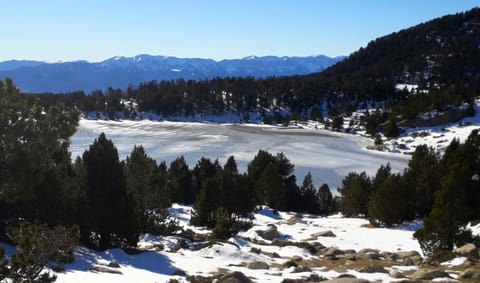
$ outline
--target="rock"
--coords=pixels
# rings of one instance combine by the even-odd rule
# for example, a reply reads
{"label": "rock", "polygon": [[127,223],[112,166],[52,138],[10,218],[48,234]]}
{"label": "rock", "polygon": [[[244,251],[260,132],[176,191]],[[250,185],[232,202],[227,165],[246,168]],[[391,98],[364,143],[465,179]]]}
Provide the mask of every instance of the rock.
{"label": "rock", "polygon": [[379,254],[380,252],[379,250],[375,249],[367,248],[365,248],[358,251],[358,254]]}
{"label": "rock", "polygon": [[393,278],[399,279],[401,278],[405,278],[406,276],[404,274],[397,270],[392,270],[389,272],[389,276]]}
{"label": "rock", "polygon": [[357,256],[360,259],[368,259],[375,260],[379,260],[383,257],[380,254],[376,253],[358,253]]}
{"label": "rock", "polygon": [[322,231],[311,234],[312,238],[323,237],[336,237],[336,236],[332,231],[328,230],[324,231]]}
{"label": "rock", "polygon": [[411,258],[407,257],[408,258],[404,258],[402,262],[403,265],[407,266],[411,266],[415,265],[414,261]]}
{"label": "rock", "polygon": [[357,252],[353,249],[347,249],[342,251],[347,255],[355,255],[356,253]]}
{"label": "rock", "polygon": [[388,273],[388,272],[383,266],[377,265],[367,265],[369,266],[364,266],[358,269],[357,271],[363,273]]}
{"label": "rock", "polygon": [[187,276],[187,273],[184,271],[180,269],[176,269],[172,274],[174,276]]}
{"label": "rock", "polygon": [[336,279],[325,280],[327,281],[322,281],[322,283],[370,283],[370,281],[364,279],[354,278],[334,278]]}
{"label": "rock", "polygon": [[385,251],[378,254],[383,258],[389,260],[395,261],[397,257],[396,256],[395,254],[390,252],[385,252]]}
{"label": "rock", "polygon": [[411,259],[415,266],[416,265],[421,265],[423,263],[423,259],[420,255],[416,255],[408,258]]}
{"label": "rock", "polygon": [[338,278],[355,278],[357,277],[351,274],[343,273],[345,274],[340,274],[340,275],[336,277]]}
{"label": "rock", "polygon": [[459,274],[459,278],[470,279],[480,279],[480,269],[473,268],[469,268]]}
{"label": "rock", "polygon": [[299,262],[303,260],[303,258],[297,255],[295,255],[292,257],[292,261],[293,260],[297,262]]}
{"label": "rock", "polygon": [[307,272],[311,270],[308,268],[303,267],[302,265],[299,265],[293,268],[295,269],[291,272],[294,273],[296,273]]}
{"label": "rock", "polygon": [[120,268],[120,267],[119,263],[114,260],[112,261],[108,264],[108,267],[116,268]]}
{"label": "rock", "polygon": [[266,240],[272,241],[273,240],[279,237],[279,234],[276,226],[271,224],[269,225],[267,230],[257,230],[256,233],[261,237]]}
{"label": "rock", "polygon": [[250,262],[247,264],[247,268],[252,269],[269,269],[269,265],[268,264],[264,262],[257,261],[255,262]]}
{"label": "rock", "polygon": [[338,256],[346,254],[341,250],[335,247],[328,247],[330,248],[326,248],[323,252],[323,254],[325,257],[329,257],[333,259],[334,259]]}
{"label": "rock", "polygon": [[421,269],[417,271],[411,276],[411,279],[416,280],[432,280],[436,278],[452,278],[449,274],[443,271],[437,270],[431,270]]}
{"label": "rock", "polygon": [[219,278],[218,281],[215,282],[219,283],[251,283],[252,281],[245,275],[241,272],[235,271],[236,272],[226,274]]}
{"label": "rock", "polygon": [[416,251],[400,251],[402,252],[397,252],[393,254],[399,259],[404,260],[402,259],[407,258],[415,256],[420,256],[420,254]]}
{"label": "rock", "polygon": [[93,266],[92,265],[91,270],[98,272],[105,273],[117,274],[122,275],[122,272],[118,270],[113,269],[102,266]]}
{"label": "rock", "polygon": [[459,255],[464,256],[478,258],[479,256],[479,252],[478,254],[477,248],[474,244],[470,243],[463,245],[463,246],[453,250],[453,252]]}
{"label": "rock", "polygon": [[272,258],[280,258],[280,255],[278,253],[274,252],[272,254]]}

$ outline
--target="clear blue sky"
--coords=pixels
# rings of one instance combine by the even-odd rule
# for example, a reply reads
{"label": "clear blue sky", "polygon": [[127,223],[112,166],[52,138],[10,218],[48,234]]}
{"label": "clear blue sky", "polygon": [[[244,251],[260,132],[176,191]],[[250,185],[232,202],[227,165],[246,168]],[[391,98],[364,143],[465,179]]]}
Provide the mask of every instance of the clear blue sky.
{"label": "clear blue sky", "polygon": [[118,55],[129,56],[143,54],[220,59],[237,58],[253,55],[302,56],[324,54],[329,56],[348,55],[375,38],[444,15],[465,11],[480,5],[480,0],[285,0],[84,0],[16,0],[12,1],[1,1],[0,25],[1,29],[0,52],[0,61],[13,59],[58,60],[70,60],[85,59],[91,61],[98,61]]}

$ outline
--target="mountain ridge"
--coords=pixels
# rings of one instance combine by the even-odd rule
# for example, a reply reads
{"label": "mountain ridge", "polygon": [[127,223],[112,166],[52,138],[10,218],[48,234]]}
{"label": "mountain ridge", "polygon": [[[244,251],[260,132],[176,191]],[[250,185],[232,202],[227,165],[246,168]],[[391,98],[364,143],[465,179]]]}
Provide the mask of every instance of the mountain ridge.
{"label": "mountain ridge", "polygon": [[318,72],[344,59],[344,56],[330,57],[323,55],[318,55],[302,57],[296,56],[249,56],[238,59],[225,59],[217,61],[212,59],[192,58],[180,58],[172,56],[140,54],[132,57],[115,56],[99,62],[90,62],[81,60],[65,62],[48,62],[29,60],[12,60],[0,62],[0,78],[11,77],[23,91],[36,93],[45,92],[66,92],[78,90],[91,91],[98,89],[105,89],[109,87],[126,89],[129,85],[136,85],[142,82],[156,80],[156,81],[177,79],[196,80],[210,79],[216,77],[254,77],[259,78],[273,76],[280,76],[301,75]]}

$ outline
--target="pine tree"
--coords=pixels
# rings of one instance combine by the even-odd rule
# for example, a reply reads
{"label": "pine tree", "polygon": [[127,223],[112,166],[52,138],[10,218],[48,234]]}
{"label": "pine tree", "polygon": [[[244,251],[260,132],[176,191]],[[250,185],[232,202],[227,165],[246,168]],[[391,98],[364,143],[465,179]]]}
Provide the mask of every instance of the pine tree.
{"label": "pine tree", "polygon": [[424,220],[424,226],[413,235],[418,239],[425,254],[431,255],[438,250],[445,250],[450,251],[455,245],[460,246],[471,239],[471,231],[463,229],[468,222],[471,211],[467,202],[467,196],[465,190],[466,174],[466,167],[456,164],[450,170],[445,181],[439,191],[436,192],[434,205],[431,212]]}
{"label": "pine tree", "polygon": [[88,240],[92,234],[98,234],[98,243],[94,243],[101,250],[107,249],[113,246],[136,246],[140,232],[140,221],[136,204],[132,196],[128,194],[123,168],[120,163],[117,150],[111,140],[107,139],[103,132],[83,155],[86,175],[86,191],[88,210],[89,214],[83,227],[87,229],[84,240]]}
{"label": "pine tree", "polygon": [[313,214],[318,213],[319,210],[317,202],[315,186],[313,184],[313,180],[312,176],[309,171],[305,176],[302,186],[300,188],[300,195],[299,204],[296,205],[298,210],[301,211],[311,213]]}
{"label": "pine tree", "polygon": [[334,208],[333,197],[329,187],[327,184],[322,184],[319,188],[316,194],[317,204],[318,204],[319,214],[323,215],[327,215],[333,212]]}
{"label": "pine tree", "polygon": [[193,190],[192,185],[192,174],[183,156],[182,156],[172,161],[168,170],[167,177],[167,186],[170,192],[172,197],[172,201],[185,204],[192,204],[195,200],[196,194]]}
{"label": "pine tree", "polygon": [[439,158],[437,153],[431,148],[428,148],[425,144],[417,147],[412,157],[404,174],[404,177],[406,182],[406,186],[413,189],[415,193],[414,195],[415,203],[415,213],[416,217],[423,217],[429,214],[432,208],[435,196],[435,192],[441,187],[440,183],[442,172],[439,168]]}
{"label": "pine tree", "polygon": [[342,182],[342,186],[338,190],[342,197],[342,207],[341,211],[346,217],[362,215],[366,216],[368,212],[368,204],[372,190],[371,182],[365,172],[359,173],[351,172],[346,176]]}
{"label": "pine tree", "polygon": [[17,227],[9,227],[8,232],[9,236],[16,246],[18,253],[13,255],[8,268],[1,271],[16,282],[51,282],[55,281],[56,277],[51,275],[47,272],[43,272],[45,267],[52,267],[59,266],[73,262],[75,258],[74,253],[74,248],[79,238],[79,230],[76,226],[69,228],[58,226],[50,229],[42,225],[36,225],[25,222],[21,222]]}
{"label": "pine tree", "polygon": [[166,189],[165,182],[166,169],[164,164],[159,168],[154,160],[146,154],[142,146],[135,146],[130,155],[125,159],[124,166],[128,190],[138,205],[138,212],[142,217],[142,226],[145,231],[155,231],[155,223],[160,223],[164,221],[167,215],[166,209],[171,205],[170,197]]}
{"label": "pine tree", "polygon": [[371,222],[375,225],[384,225],[389,227],[407,220],[411,220],[413,211],[412,207],[411,196],[408,192],[408,188],[402,183],[402,177],[397,174],[387,176],[381,183],[377,178],[375,178],[377,182],[376,187],[371,196],[369,203],[368,215]]}

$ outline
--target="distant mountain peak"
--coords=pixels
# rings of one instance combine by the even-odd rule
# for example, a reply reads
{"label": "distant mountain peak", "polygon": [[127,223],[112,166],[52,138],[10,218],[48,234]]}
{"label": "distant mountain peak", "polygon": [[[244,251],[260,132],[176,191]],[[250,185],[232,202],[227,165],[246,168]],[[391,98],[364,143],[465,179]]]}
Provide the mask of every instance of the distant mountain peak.
{"label": "distant mountain peak", "polygon": [[319,72],[343,59],[343,57],[331,58],[324,56],[295,57],[259,56],[253,55],[238,59],[228,59],[217,61],[211,59],[189,58],[180,58],[162,55],[141,54],[131,57],[115,56],[100,62],[75,61],[69,62],[55,62],[49,63],[37,61],[15,60],[0,62],[0,78],[11,77],[24,92],[66,92],[80,90],[88,92],[97,89],[105,89],[110,86],[114,88],[126,88],[131,84],[135,85],[143,82],[167,80],[182,78],[189,80],[200,80],[218,77],[242,77],[251,76],[256,77],[300,75]]}

